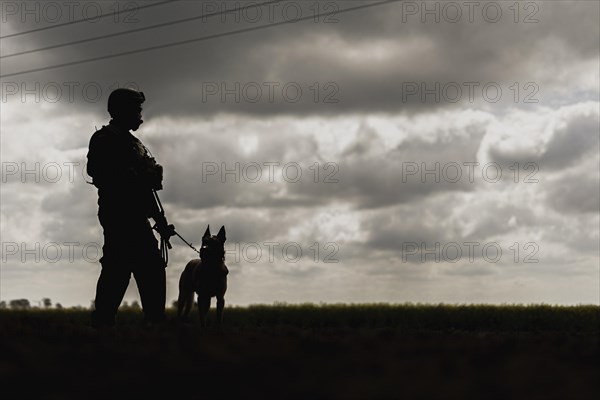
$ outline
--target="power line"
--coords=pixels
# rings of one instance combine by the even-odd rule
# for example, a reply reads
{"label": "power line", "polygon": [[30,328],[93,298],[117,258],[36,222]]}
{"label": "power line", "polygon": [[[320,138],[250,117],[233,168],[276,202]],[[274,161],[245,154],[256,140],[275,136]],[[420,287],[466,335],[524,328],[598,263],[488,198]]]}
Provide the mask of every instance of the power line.
{"label": "power line", "polygon": [[115,33],[69,42],[20,52],[0,56],[1,59],[38,52],[73,45],[109,38],[142,31],[163,27],[205,18],[222,15],[231,12],[237,12],[254,7],[261,7],[270,4],[278,3],[282,0],[272,0],[261,3],[255,3],[241,8],[224,10],[219,12],[215,12],[201,15],[153,25]]}
{"label": "power line", "polygon": [[0,36],[0,39],[3,39],[22,35],[56,28],[79,23],[92,20],[96,20],[118,14],[125,11],[129,12],[153,7],[163,5],[169,3],[175,2],[181,0],[168,0],[159,2],[137,7],[134,7],[101,15],[67,22],[34,29],[2,36]]}
{"label": "power line", "polygon": [[[123,52],[117,53],[81,60],[33,69],[21,71],[14,73],[0,75],[0,79],[13,76],[42,71],[69,66],[77,65],[90,62],[113,58],[160,49],[218,38],[268,28],[315,18],[321,16],[321,14],[316,14],[310,16],[302,17],[292,20],[286,21],[282,21],[270,24],[252,27],[216,34],[170,43]],[[386,0],[380,2],[358,6],[348,8],[336,11],[336,15],[346,12],[393,3],[403,0]],[[328,11],[327,15],[331,14]]]}

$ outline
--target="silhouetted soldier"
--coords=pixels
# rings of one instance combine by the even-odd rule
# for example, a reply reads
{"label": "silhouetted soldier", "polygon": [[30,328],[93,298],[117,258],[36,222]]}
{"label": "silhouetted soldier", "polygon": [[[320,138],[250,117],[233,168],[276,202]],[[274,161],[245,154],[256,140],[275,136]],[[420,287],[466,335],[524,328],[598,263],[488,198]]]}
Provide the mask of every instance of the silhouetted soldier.
{"label": "silhouetted soldier", "polygon": [[133,273],[137,283],[144,312],[144,321],[148,323],[161,322],[165,317],[166,265],[158,248],[158,242],[153,233],[148,218],[154,219],[161,237],[167,239],[173,235],[173,227],[169,225],[156,204],[153,191],[162,189],[162,168],[154,159],[142,143],[128,131],[136,131],[143,122],[141,118],[142,104],[145,100],[144,93],[122,88],[113,91],[108,98],[108,111],[112,118],[110,122],[92,135],[89,145],[87,172],[93,179],[93,183],[98,189],[98,217],[104,232],[103,256],[100,260],[102,267],[96,290],[95,309],[92,313],[92,326],[114,325],[117,311]]}

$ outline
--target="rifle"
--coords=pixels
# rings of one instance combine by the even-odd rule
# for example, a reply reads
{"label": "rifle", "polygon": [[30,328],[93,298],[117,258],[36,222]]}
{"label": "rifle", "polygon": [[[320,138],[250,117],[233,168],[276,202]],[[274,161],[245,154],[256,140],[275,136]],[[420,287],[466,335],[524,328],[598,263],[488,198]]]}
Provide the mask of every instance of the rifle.
{"label": "rifle", "polygon": [[[167,266],[168,260],[168,250],[172,248],[169,237],[165,238],[161,236],[160,247],[161,255]],[[165,212],[159,197],[156,190],[154,188],[152,191],[159,213],[163,218],[164,221],[166,222]],[[194,246],[183,238],[180,234],[175,231],[175,226],[171,224],[166,226],[172,231],[172,236],[175,235],[179,237],[182,241],[198,254],[201,254]],[[152,227],[158,232],[157,223]]]}
{"label": "rifle", "polygon": [[[165,238],[161,233],[160,248],[162,258],[166,266],[168,262],[168,250],[173,248],[170,242],[169,237]],[[166,222],[165,212],[159,197],[155,189],[152,189],[153,195],[157,205],[159,213],[162,217],[162,219]],[[160,233],[158,229],[158,222],[151,228]],[[175,233],[174,225],[167,225],[168,229],[169,228]]]}

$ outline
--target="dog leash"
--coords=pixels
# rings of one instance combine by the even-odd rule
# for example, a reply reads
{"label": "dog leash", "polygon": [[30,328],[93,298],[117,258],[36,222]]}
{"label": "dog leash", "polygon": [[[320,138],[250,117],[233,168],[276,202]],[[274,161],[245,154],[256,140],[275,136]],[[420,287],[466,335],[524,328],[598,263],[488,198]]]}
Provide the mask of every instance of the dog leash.
{"label": "dog leash", "polygon": [[200,251],[199,251],[190,243],[185,240],[180,234],[175,231],[174,230],[175,235],[176,235],[186,244],[195,252],[199,254],[200,254]]}

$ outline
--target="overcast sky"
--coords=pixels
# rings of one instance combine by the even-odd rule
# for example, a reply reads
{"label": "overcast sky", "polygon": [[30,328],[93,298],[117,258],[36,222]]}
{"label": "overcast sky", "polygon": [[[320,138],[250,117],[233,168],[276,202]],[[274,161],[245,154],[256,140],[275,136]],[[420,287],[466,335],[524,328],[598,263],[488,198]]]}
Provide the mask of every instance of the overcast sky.
{"label": "overcast sky", "polygon": [[[102,231],[97,218],[97,192],[83,174],[89,140],[95,129],[107,124],[106,100],[112,88],[134,86],[145,92],[144,123],[136,133],[165,169],[164,191],[159,192],[169,220],[195,246],[209,223],[214,233],[225,224],[230,304],[292,302],[600,303],[599,5],[597,1],[476,2],[378,2],[358,1],[291,1],[240,10],[247,2],[203,2],[179,1],[60,27],[54,25],[152,2],[2,2],[1,56],[145,27],[237,7],[239,11],[1,59],[1,73],[1,300],[50,298],[65,305],[90,305],[100,268],[96,251],[102,244]],[[167,301],[176,299],[179,274],[195,253],[174,237],[168,272]],[[19,72],[210,36],[204,40],[23,74]],[[124,300],[140,300],[133,278]],[[53,28],[16,36],[9,35],[48,26]]]}

